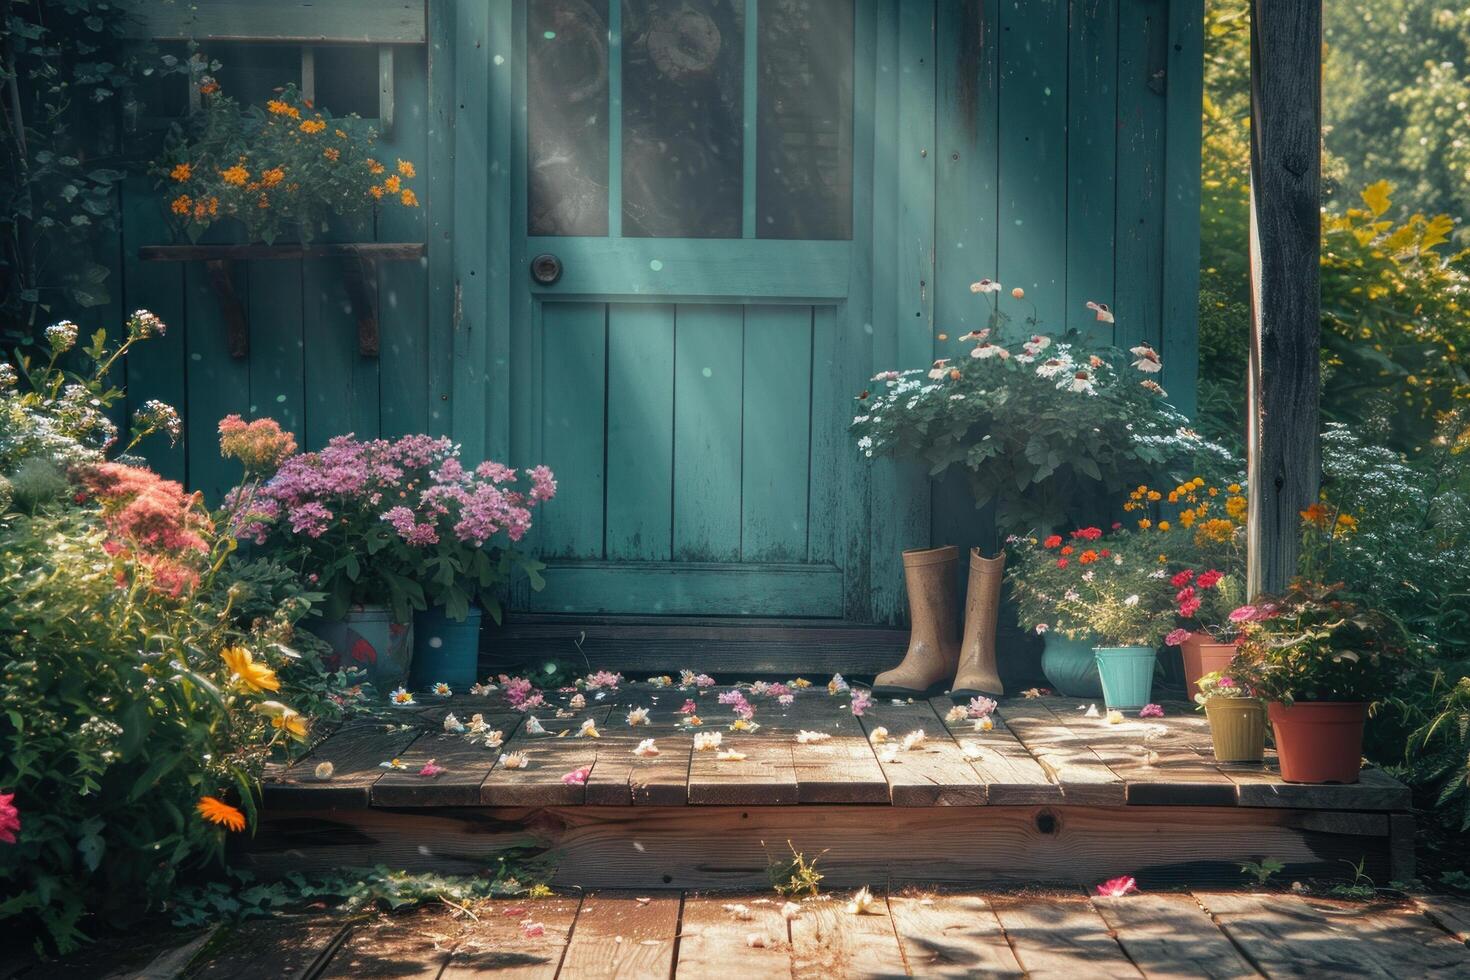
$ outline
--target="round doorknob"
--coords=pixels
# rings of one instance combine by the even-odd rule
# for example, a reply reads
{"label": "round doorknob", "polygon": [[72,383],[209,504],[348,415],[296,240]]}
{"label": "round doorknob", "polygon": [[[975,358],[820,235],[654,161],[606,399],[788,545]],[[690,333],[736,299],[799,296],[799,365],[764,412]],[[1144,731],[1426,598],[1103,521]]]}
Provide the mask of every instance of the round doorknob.
{"label": "round doorknob", "polygon": [[544,253],[534,257],[530,264],[530,273],[535,282],[544,286],[550,286],[557,282],[562,274],[562,264],[559,258],[549,253]]}

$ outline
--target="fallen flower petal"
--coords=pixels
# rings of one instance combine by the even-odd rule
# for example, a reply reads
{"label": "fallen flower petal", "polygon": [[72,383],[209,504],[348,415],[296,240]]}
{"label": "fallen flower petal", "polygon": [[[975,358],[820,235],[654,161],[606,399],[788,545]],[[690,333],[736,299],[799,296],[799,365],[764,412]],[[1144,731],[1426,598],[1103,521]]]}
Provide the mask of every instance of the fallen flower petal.
{"label": "fallen flower petal", "polygon": [[593,719],[587,718],[582,724],[577,734],[580,737],[600,738],[600,734]]}
{"label": "fallen flower petal", "polygon": [[717,761],[743,761],[747,759],[747,755],[736,750],[732,749],[722,749],[716,755]]}
{"label": "fallen flower petal", "polygon": [[526,938],[538,938],[545,936],[545,928],[543,923],[528,921],[521,922],[522,935]]}
{"label": "fallen flower petal", "polygon": [[946,723],[953,723],[965,720],[969,717],[968,711],[965,707],[956,705],[950,708],[945,717]]}
{"label": "fallen flower petal", "polygon": [[884,743],[889,737],[889,733],[886,727],[878,726],[873,729],[869,736],[871,743],[875,745]]}
{"label": "fallen flower petal", "polygon": [[584,709],[587,705],[586,697],[581,693],[577,693],[569,700],[569,708],[576,710]]}
{"label": "fallen flower petal", "polygon": [[426,777],[434,777],[446,771],[446,769],[436,764],[435,760],[429,759],[419,771],[418,775]]}
{"label": "fallen flower petal", "polygon": [[393,759],[380,763],[380,768],[395,770],[406,770],[408,765],[398,758]]}
{"label": "fallen flower petal", "polygon": [[527,734],[537,735],[546,734],[546,730],[539,720],[534,716],[529,716],[524,725],[524,729]]}
{"label": "fallen flower petal", "polygon": [[867,886],[863,886],[853,896],[847,907],[848,913],[857,915],[868,914],[877,914],[875,898]]}
{"label": "fallen flower petal", "polygon": [[629,711],[626,717],[627,724],[632,727],[648,724],[649,708],[639,707]]}
{"label": "fallen flower petal", "polygon": [[1141,708],[1138,716],[1141,718],[1161,718],[1166,715],[1163,709],[1159,704],[1150,703]]}
{"label": "fallen flower petal", "polygon": [[1135,892],[1139,890],[1134,877],[1130,876],[1120,876],[1096,886],[1096,895],[1108,897],[1122,897]]}
{"label": "fallen flower petal", "polygon": [[1113,725],[1123,724],[1125,718],[1121,710],[1111,709],[1107,713],[1106,720],[1108,724]]}
{"label": "fallen flower petal", "polygon": [[865,710],[872,706],[872,697],[868,692],[860,689],[852,690],[852,698],[850,708],[853,715],[859,717],[863,715]]}
{"label": "fallen flower petal", "polygon": [[751,910],[745,904],[739,903],[729,903],[722,906],[724,910],[732,914],[735,918],[743,920],[748,920],[752,918]]}
{"label": "fallen flower petal", "polygon": [[528,768],[529,762],[528,758],[524,753],[516,752],[506,754],[502,754],[499,758],[499,763],[502,768],[516,770]]}
{"label": "fallen flower petal", "polygon": [[988,732],[994,730],[995,724],[993,720],[989,717],[974,719],[973,727],[976,732]]}
{"label": "fallen flower petal", "polygon": [[633,749],[633,755],[641,757],[650,757],[657,756],[660,751],[656,746],[655,739],[644,739]]}
{"label": "fallen flower petal", "polygon": [[561,777],[561,781],[565,784],[570,785],[585,785],[590,774],[591,766],[584,766],[566,773]]}
{"label": "fallen flower petal", "polygon": [[800,744],[812,744],[824,742],[828,740],[832,737],[830,733],[816,731],[800,730],[795,737],[796,742]]}
{"label": "fallen flower petal", "polygon": [[907,733],[903,738],[901,744],[903,751],[909,751],[926,743],[926,733],[922,730],[917,730]]}
{"label": "fallen flower petal", "polygon": [[461,734],[467,732],[467,726],[457,718],[453,712],[448,712],[443,721],[443,728],[446,733]]}
{"label": "fallen flower petal", "polygon": [[1098,710],[1096,704],[1091,704],[1085,709],[1084,718],[1100,718],[1101,714]]}
{"label": "fallen flower petal", "polygon": [[718,748],[721,744],[722,740],[722,733],[716,731],[711,732],[702,732],[695,735],[694,742],[694,749],[697,751],[705,751]]}
{"label": "fallen flower petal", "polygon": [[765,935],[757,933],[748,933],[745,938],[746,946],[750,948],[764,948],[768,946],[768,941]]}

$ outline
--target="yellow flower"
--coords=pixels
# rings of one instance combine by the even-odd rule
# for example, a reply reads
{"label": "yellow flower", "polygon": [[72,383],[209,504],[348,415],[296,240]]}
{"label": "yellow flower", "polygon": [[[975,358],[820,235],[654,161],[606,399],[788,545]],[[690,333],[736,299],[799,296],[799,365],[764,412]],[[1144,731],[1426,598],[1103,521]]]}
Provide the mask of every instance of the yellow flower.
{"label": "yellow flower", "polygon": [[1338,514],[1336,522],[1336,533],[1341,534],[1350,534],[1356,532],[1358,528],[1358,520],[1352,516],[1345,513]]}
{"label": "yellow flower", "polygon": [[1191,510],[1185,510],[1179,514],[1179,522],[1181,526],[1187,529],[1194,525],[1196,518],[1195,513]]}
{"label": "yellow flower", "polygon": [[170,206],[173,213],[181,215],[188,215],[193,205],[191,198],[187,195],[181,195],[174,199]]}
{"label": "yellow flower", "polygon": [[254,661],[251,653],[245,648],[236,646],[224,648],[219,655],[234,676],[234,683],[240,688],[253,693],[272,692],[280,690],[280,683],[275,673],[268,665]]}
{"label": "yellow flower", "polygon": [[397,172],[405,178],[413,179],[416,175],[415,167],[411,162],[401,159],[397,159]]}
{"label": "yellow flower", "polygon": [[1242,496],[1231,496],[1227,498],[1225,505],[1225,510],[1228,516],[1238,521],[1243,520],[1248,510],[1248,504],[1246,498]]}
{"label": "yellow flower", "polygon": [[408,207],[414,207],[418,206],[418,200],[413,190],[405,187],[400,193],[400,200],[403,206]]}
{"label": "yellow flower", "polygon": [[202,818],[212,823],[224,826],[230,831],[239,832],[245,830],[246,820],[240,810],[213,796],[202,796],[195,808]]}
{"label": "yellow flower", "polygon": [[288,116],[291,118],[299,118],[300,114],[296,108],[280,100],[271,100],[267,102],[267,107],[270,112],[275,115]]}
{"label": "yellow flower", "polygon": [[1152,526],[1152,522],[1146,518],[1138,520],[1138,526],[1140,529],[1147,530]]}
{"label": "yellow flower", "polygon": [[1237,483],[1231,483],[1227,489],[1232,494],[1237,494],[1241,493],[1241,485]]}
{"label": "yellow flower", "polygon": [[237,164],[220,172],[221,177],[225,183],[235,186],[242,186],[249,180],[249,173],[247,169],[239,164]]}
{"label": "yellow flower", "polygon": [[1204,522],[1195,533],[1196,544],[1202,546],[1207,543],[1224,543],[1229,541],[1234,533],[1235,526],[1230,520],[1216,518]]}
{"label": "yellow flower", "polygon": [[304,120],[300,125],[300,130],[308,134],[318,134],[326,129],[326,123],[318,119]]}
{"label": "yellow flower", "polygon": [[339,128],[334,130],[334,134],[339,138],[343,139],[347,138],[347,133]]}
{"label": "yellow flower", "polygon": [[401,190],[401,183],[399,177],[396,175],[389,175],[384,181],[383,186],[384,190],[389,193],[396,194]]}
{"label": "yellow flower", "polygon": [[190,163],[184,162],[175,165],[170,172],[172,179],[178,182],[184,182],[189,180],[192,175],[192,169]]}
{"label": "yellow flower", "polygon": [[367,158],[366,162],[370,173],[373,175],[378,175],[383,173],[385,169],[384,166],[373,158]]}
{"label": "yellow flower", "polygon": [[1152,502],[1159,502],[1162,498],[1162,494],[1157,491],[1150,491],[1147,498]]}
{"label": "yellow flower", "polygon": [[271,717],[271,725],[283,731],[289,736],[301,741],[306,740],[308,727],[306,718],[294,709],[286,708],[284,711]]}
{"label": "yellow flower", "polygon": [[1161,520],[1158,524],[1158,530],[1163,531],[1169,531],[1171,526],[1169,520]]}
{"label": "yellow flower", "polygon": [[275,167],[263,171],[260,175],[260,179],[261,185],[268,188],[273,187],[280,183],[284,177],[284,169],[280,167]]}

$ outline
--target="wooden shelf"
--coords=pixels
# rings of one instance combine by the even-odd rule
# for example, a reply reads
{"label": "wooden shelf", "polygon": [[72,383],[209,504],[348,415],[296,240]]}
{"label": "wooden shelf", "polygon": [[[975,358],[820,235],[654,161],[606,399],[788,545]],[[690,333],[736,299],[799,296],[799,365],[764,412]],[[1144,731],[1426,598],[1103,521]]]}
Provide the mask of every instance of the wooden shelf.
{"label": "wooden shelf", "polygon": [[422,259],[426,254],[425,243],[385,242],[339,243],[145,245],[139,248],[139,260],[157,262],[204,262],[226,326],[230,355],[238,359],[249,355],[248,319],[244,307],[234,289],[232,266],[235,261],[254,261],[324,259],[342,259],[344,278],[357,321],[359,354],[376,358],[380,349],[377,292],[377,264],[381,261],[410,261]]}

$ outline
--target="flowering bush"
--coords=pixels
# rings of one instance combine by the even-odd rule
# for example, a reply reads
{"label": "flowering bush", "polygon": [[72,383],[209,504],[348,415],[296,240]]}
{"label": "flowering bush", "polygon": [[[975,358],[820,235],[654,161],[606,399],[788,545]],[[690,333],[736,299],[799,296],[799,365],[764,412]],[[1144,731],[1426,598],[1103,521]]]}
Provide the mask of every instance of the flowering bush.
{"label": "flowering bush", "polygon": [[[100,338],[88,352],[99,368],[89,379],[59,375],[55,359],[74,343],[74,328],[62,324],[48,332],[54,354],[45,368],[20,362],[28,391],[5,391],[5,461],[26,493],[0,500],[0,791],[0,914],[6,929],[39,928],[55,948],[68,949],[85,938],[83,916],[94,911],[115,922],[132,920],[165,895],[181,870],[221,855],[224,832],[243,830],[253,812],[254,784],[267,758],[306,738],[311,717],[335,712],[342,697],[315,657],[316,640],[293,629],[313,601],[287,570],[267,562],[243,562],[197,496],[143,468],[102,458],[113,440],[109,431],[76,407],[97,411],[118,395],[100,383],[120,351],[104,357]],[[60,489],[42,500],[26,484],[35,465],[44,465]],[[130,325],[129,342],[163,328],[139,314]],[[67,397],[67,387],[77,387],[88,395]]]}
{"label": "flowering bush", "polygon": [[[323,450],[281,457],[287,444],[271,427],[230,418],[221,424],[222,450],[244,461],[247,471],[265,477],[272,459],[280,464],[263,482],[248,483],[232,493],[226,506],[234,512],[240,536],[265,546],[327,593],[325,615],[338,618],[354,605],[389,604],[398,622],[405,622],[411,611],[441,604],[452,618],[464,619],[471,602],[478,601],[499,621],[497,589],[510,581],[517,567],[529,574],[533,588],[541,588],[540,564],[512,548],[531,527],[531,508],[554,495],[557,483],[544,465],[527,470],[525,486],[516,470],[490,460],[469,471],[461,464],[459,448],[448,439],[413,434],[394,441],[336,437]],[[508,544],[484,547],[503,534]]]}
{"label": "flowering bush", "polygon": [[194,117],[188,137],[177,128],[171,135],[166,155],[152,168],[169,190],[169,217],[193,241],[217,222],[231,218],[242,223],[250,240],[271,243],[283,233],[293,233],[308,242],[329,217],[355,215],[383,202],[402,207],[418,207],[418,198],[408,182],[417,175],[411,161],[381,162],[372,155],[377,134],[353,115],[339,120],[302,97],[293,85],[285,86],[278,99],[244,110],[207,77],[202,86],[204,109]]}
{"label": "flowering bush", "polygon": [[[1089,344],[1075,332],[1059,338],[1043,334],[1034,315],[1025,322],[1034,331],[1021,341],[1003,341],[999,334],[1011,318],[999,308],[999,284],[984,280],[971,286],[991,303],[989,326],[960,338],[974,343],[967,358],[935,360],[931,368],[881,372],[872,380],[885,387],[858,395],[859,413],[851,424],[860,449],[869,457],[887,455],[917,458],[937,477],[956,464],[965,467],[977,505],[995,502],[1000,526],[1009,529],[1062,524],[1070,505],[1104,493],[1113,493],[1171,471],[1183,472],[1197,456],[1225,453],[1194,433],[1183,415],[1170,406],[1156,378],[1162,366],[1159,355],[1145,343],[1126,351]],[[1099,319],[1112,322],[1112,315],[1103,304],[1089,303]]]}
{"label": "flowering bush", "polygon": [[1041,634],[1054,630],[1074,639],[1097,639],[1103,646],[1156,645],[1172,624],[1172,595],[1166,555],[1158,554],[1147,537],[1118,528],[1107,534],[1095,526],[1072,530],[1065,539],[1057,533],[1040,540],[1034,537],[1008,539],[1014,560],[1008,563],[1008,575],[1023,627]]}
{"label": "flowering bush", "polygon": [[1345,598],[1340,587],[1298,579],[1282,596],[1261,597],[1231,613],[1230,618],[1241,627],[1231,674],[1268,700],[1289,702],[1296,700],[1378,702],[1390,696],[1414,664],[1408,653],[1409,635],[1388,617]]}
{"label": "flowering bush", "polygon": [[1195,702],[1203,706],[1207,701],[1215,699],[1246,700],[1257,698],[1255,692],[1226,673],[1217,671],[1206,674],[1196,683],[1200,691],[1194,695]]}

